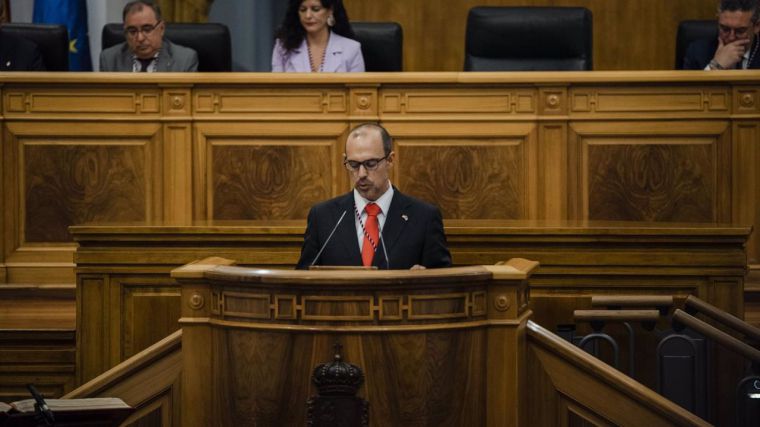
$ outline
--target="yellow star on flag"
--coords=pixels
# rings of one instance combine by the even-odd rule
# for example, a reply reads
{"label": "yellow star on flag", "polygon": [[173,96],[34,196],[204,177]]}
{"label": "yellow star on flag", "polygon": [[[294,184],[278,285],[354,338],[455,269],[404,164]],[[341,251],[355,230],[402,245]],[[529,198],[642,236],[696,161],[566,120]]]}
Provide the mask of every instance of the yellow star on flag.
{"label": "yellow star on flag", "polygon": [[74,53],[74,54],[78,53],[76,46],[78,39],[74,39],[70,41],[69,48],[70,53]]}

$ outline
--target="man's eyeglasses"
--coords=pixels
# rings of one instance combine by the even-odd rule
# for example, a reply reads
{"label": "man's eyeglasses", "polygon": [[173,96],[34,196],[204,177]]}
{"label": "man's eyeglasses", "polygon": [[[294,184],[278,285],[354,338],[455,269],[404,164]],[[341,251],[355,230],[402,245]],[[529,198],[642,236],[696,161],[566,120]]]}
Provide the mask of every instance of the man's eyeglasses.
{"label": "man's eyeglasses", "polygon": [[136,27],[129,27],[124,30],[125,35],[133,38],[137,37],[140,32],[145,36],[149,36],[161,23],[162,21],[160,20],[153,25],[144,25],[138,28]]}
{"label": "man's eyeglasses", "polygon": [[719,32],[723,35],[728,35],[734,33],[735,37],[740,38],[744,37],[750,32],[750,27],[744,27],[734,28],[727,26],[723,25],[719,25]]}
{"label": "man's eyeglasses", "polygon": [[361,162],[352,160],[345,160],[343,163],[347,170],[352,171],[358,171],[362,165],[368,171],[372,171],[376,169],[382,161],[387,159],[388,156],[377,159],[369,159]]}

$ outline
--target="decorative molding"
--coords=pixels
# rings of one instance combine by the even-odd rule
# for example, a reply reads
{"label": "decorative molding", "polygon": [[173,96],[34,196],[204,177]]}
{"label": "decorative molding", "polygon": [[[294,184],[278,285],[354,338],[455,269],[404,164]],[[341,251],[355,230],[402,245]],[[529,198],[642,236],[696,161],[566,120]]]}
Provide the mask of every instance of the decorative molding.
{"label": "decorative molding", "polygon": [[[211,313],[227,320],[241,319],[310,321],[329,322],[343,322],[347,321],[366,322],[413,322],[435,320],[441,321],[454,319],[467,320],[475,320],[486,315],[486,292],[481,290],[462,293],[432,294],[408,294],[376,297],[370,296],[314,295],[305,294],[295,295],[256,293],[249,293],[226,290],[220,296],[214,291],[211,295]],[[192,299],[198,294],[192,294],[187,303],[192,307],[194,303]],[[329,307],[328,312],[323,309]]]}
{"label": "decorative molding", "polygon": [[570,112],[575,113],[629,113],[633,114],[652,113],[668,113],[729,112],[730,104],[730,96],[728,90],[689,88],[663,87],[653,88],[624,88],[612,87],[610,88],[578,88],[572,90]]}
{"label": "decorative molding", "polygon": [[413,89],[396,92],[388,90],[382,92],[382,106],[381,113],[420,114],[445,114],[449,113],[464,114],[503,114],[507,115],[524,114],[536,114],[536,93],[532,90],[525,90],[505,91],[496,89],[492,90],[448,88],[450,89],[436,90]]}
{"label": "decorative molding", "polygon": [[508,296],[506,295],[498,295],[494,297],[494,306],[497,311],[499,311],[503,312],[508,310],[511,305],[511,303]]}

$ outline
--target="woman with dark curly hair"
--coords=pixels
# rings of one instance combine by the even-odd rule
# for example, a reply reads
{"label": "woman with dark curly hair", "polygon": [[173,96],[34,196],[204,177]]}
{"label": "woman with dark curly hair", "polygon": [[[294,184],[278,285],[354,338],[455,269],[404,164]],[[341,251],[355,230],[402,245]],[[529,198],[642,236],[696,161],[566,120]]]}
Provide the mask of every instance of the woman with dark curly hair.
{"label": "woman with dark curly hair", "polygon": [[290,0],[284,21],[277,31],[272,57],[272,72],[364,72],[365,68],[360,43],[354,40],[354,34],[349,22],[342,0]]}

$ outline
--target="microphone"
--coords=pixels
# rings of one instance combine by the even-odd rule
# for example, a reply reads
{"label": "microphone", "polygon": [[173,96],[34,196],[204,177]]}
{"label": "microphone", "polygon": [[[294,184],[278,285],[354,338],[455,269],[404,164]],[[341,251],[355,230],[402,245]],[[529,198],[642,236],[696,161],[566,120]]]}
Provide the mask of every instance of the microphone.
{"label": "microphone", "polygon": [[50,426],[54,425],[55,420],[52,412],[47,405],[42,395],[38,391],[32,384],[27,384],[26,386],[36,402],[34,406],[36,414],[40,415],[46,425]]}
{"label": "microphone", "polygon": [[310,266],[314,266],[334,234],[338,227],[342,221],[346,214],[347,210],[344,210],[338,221],[336,223],[328,237],[311,263],[310,262]]}
{"label": "microphone", "polygon": [[390,270],[389,258],[388,255],[384,241],[382,230],[379,233],[378,232],[381,244],[386,263],[386,270]]}

